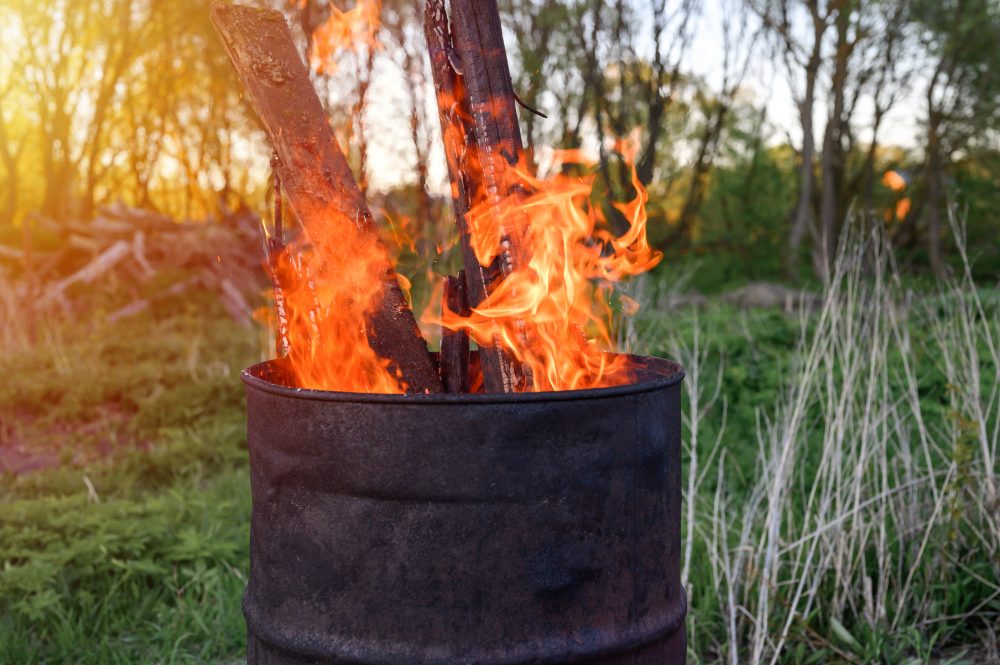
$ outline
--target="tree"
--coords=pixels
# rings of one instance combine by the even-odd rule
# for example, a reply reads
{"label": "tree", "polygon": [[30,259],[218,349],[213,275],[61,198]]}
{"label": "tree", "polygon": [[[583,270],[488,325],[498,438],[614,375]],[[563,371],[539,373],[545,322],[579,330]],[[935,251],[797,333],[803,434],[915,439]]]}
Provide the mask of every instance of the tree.
{"label": "tree", "polygon": [[939,275],[944,267],[941,243],[941,216],[946,201],[945,174],[954,154],[997,126],[1000,120],[1000,53],[996,48],[996,39],[1000,32],[1000,4],[995,0],[917,0],[913,10],[914,16],[922,28],[921,39],[927,55],[930,74],[925,87],[925,149],[924,172],[927,199],[925,209],[928,250],[932,268]]}
{"label": "tree", "polygon": [[[791,214],[785,270],[789,277],[797,277],[800,248],[807,232],[811,233],[813,270],[824,281],[828,280],[843,218],[851,201],[859,194],[859,185],[867,173],[869,190],[874,179],[874,163],[882,121],[908,77],[899,62],[906,35],[907,0],[747,0],[771,35],[776,54],[781,58],[798,112],[801,137],[799,145],[798,198]],[[873,104],[872,136],[867,159],[858,174],[849,173],[848,157],[853,154],[856,142],[855,116],[861,100],[867,96]],[[815,117],[826,116],[817,156]],[[815,181],[818,166],[820,182]]]}
{"label": "tree", "polygon": [[[814,113],[825,39],[833,18],[831,9],[821,7],[821,0],[747,0],[772,37],[776,55],[780,58],[788,75],[789,84],[798,113],[801,133],[798,174],[798,197],[792,213],[786,258],[786,273],[789,278],[797,278],[799,251],[807,231],[815,228],[812,202],[815,185],[814,161],[815,153]],[[804,35],[797,35],[800,12],[806,14]]]}
{"label": "tree", "polygon": [[691,227],[707,190],[709,173],[715,160],[726,121],[736,102],[736,95],[754,58],[759,31],[754,29],[748,20],[743,6],[736,2],[722,2],[722,27],[723,49],[721,81],[718,91],[712,95],[700,90],[697,97],[704,121],[702,129],[697,141],[698,148],[692,168],[688,192],[675,229],[675,237],[687,233]]}
{"label": "tree", "polygon": [[3,167],[5,180],[3,206],[0,210],[0,221],[12,224],[16,216],[19,205],[18,196],[20,184],[19,171],[20,160],[25,148],[27,135],[23,133],[16,137],[11,128],[18,119],[13,112],[13,95],[19,63],[8,62],[0,72],[3,77],[0,81],[0,163]]}

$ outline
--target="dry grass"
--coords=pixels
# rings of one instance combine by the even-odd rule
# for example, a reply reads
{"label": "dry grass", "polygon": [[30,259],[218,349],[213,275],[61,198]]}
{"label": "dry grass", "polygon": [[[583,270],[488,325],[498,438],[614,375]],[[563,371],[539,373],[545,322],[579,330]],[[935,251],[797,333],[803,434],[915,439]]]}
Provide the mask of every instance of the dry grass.
{"label": "dry grass", "polygon": [[[758,405],[756,441],[734,440],[725,431],[726,393],[716,349],[706,349],[698,335],[675,351],[687,369],[684,579],[692,612],[689,627],[693,658],[758,663],[840,660],[844,662],[926,662],[944,645],[969,644],[983,658],[996,658],[1000,607],[1000,501],[998,497],[997,441],[1000,428],[1000,307],[986,304],[971,277],[968,258],[962,253],[963,269],[931,295],[917,295],[905,289],[880,232],[845,234],[834,275],[817,312],[801,313],[798,345],[783,371],[783,391],[775,403]],[[747,487],[734,491],[730,458],[755,447],[755,472]],[[929,400],[923,383],[930,373],[947,380],[947,398]],[[720,438],[701,441],[708,418]]]}

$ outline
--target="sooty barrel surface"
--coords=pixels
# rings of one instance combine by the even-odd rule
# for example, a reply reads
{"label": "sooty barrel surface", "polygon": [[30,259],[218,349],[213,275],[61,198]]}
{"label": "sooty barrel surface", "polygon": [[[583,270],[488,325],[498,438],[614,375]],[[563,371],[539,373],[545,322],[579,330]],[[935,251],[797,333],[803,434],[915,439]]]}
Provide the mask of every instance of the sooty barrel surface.
{"label": "sooty barrel surface", "polygon": [[666,360],[634,357],[639,381],[629,386],[595,390],[518,395],[369,395],[300,390],[277,385],[274,360],[244,371],[248,400],[248,436],[252,484],[251,570],[243,607],[248,626],[249,663],[458,664],[582,663],[659,665],[683,662],[685,598],[679,583],[680,533],[680,366]]}

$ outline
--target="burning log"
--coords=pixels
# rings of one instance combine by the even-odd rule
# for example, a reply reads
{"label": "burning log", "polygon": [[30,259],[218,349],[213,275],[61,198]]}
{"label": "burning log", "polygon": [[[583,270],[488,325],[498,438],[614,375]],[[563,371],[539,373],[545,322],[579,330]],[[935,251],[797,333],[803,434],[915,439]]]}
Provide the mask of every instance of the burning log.
{"label": "burning log", "polygon": [[[504,234],[497,256],[489,266],[481,266],[471,243],[468,214],[477,202],[488,200],[495,204],[516,188],[516,180],[507,176],[508,167],[521,161],[523,154],[507,60],[499,30],[499,13],[495,2],[476,3],[459,0],[451,2],[456,24],[449,26],[444,0],[428,0],[425,7],[425,34],[428,45],[452,190],[453,205],[459,230],[469,299],[472,306],[478,306],[524,258],[519,239],[512,233]],[[498,343],[481,346],[479,354],[487,392],[512,392],[523,387],[526,381],[523,370]],[[486,28],[482,42],[475,12],[481,13]]]}
{"label": "burning log", "polygon": [[389,361],[409,392],[441,392],[441,383],[411,311],[399,286],[387,253],[379,240],[373,217],[331,129],[282,15],[276,11],[243,6],[214,3],[211,9],[211,18],[279,158],[277,169],[288,201],[302,222],[307,234],[328,224],[353,223],[385,257],[381,269],[383,287],[381,304],[365,323],[369,344],[378,356]]}
{"label": "burning log", "polygon": [[[470,343],[468,335],[464,332],[443,328],[440,357],[440,374],[447,393],[467,393],[470,389],[469,364]],[[466,285],[465,271],[460,271],[458,277],[446,276],[441,305],[459,316],[468,316],[471,312]]]}
{"label": "burning log", "polygon": [[[472,117],[482,180],[489,201],[495,204],[505,197],[524,191],[520,180],[513,171],[513,167],[524,164],[523,148],[515,105],[515,96],[503,41],[498,7],[495,0],[451,0],[453,45],[462,63],[462,79]],[[506,253],[516,265],[523,262],[523,249],[515,237],[511,237]],[[513,268],[505,265],[505,273]]]}

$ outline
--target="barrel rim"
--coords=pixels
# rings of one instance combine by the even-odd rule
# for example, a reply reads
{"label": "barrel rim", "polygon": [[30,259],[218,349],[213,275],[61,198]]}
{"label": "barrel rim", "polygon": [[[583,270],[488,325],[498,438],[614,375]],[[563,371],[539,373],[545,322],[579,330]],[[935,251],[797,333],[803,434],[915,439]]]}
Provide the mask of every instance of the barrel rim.
{"label": "barrel rim", "polygon": [[264,392],[286,397],[327,402],[349,402],[362,403],[452,405],[510,403],[537,403],[608,398],[642,393],[662,389],[679,383],[685,378],[685,370],[678,362],[663,358],[630,354],[612,354],[627,356],[639,372],[653,376],[618,386],[574,390],[521,393],[475,393],[396,394],[342,392],[284,386],[270,381],[263,376],[281,361],[272,359],[252,365],[242,370],[241,379],[247,386]]}

